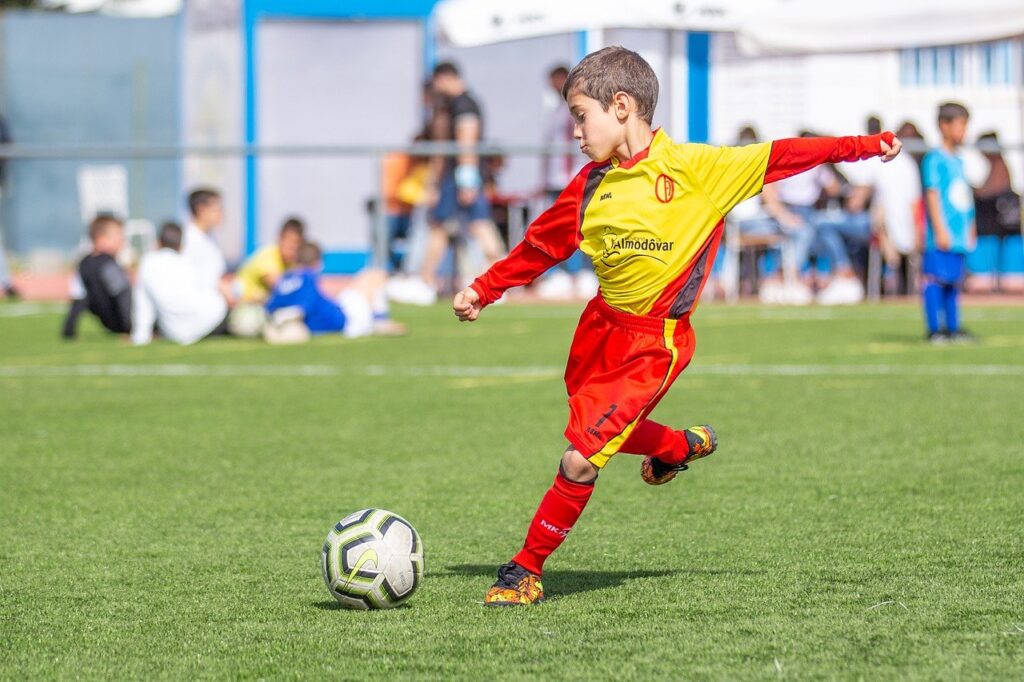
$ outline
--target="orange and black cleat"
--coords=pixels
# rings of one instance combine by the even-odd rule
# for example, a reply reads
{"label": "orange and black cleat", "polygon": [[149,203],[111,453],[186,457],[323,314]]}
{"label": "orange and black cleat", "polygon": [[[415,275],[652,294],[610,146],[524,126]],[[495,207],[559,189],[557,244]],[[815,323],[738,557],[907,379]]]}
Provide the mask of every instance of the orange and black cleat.
{"label": "orange and black cleat", "polygon": [[643,481],[651,485],[661,485],[670,481],[680,472],[688,469],[688,464],[694,460],[708,456],[717,449],[717,437],[711,426],[707,425],[692,426],[684,431],[690,450],[686,458],[677,464],[668,464],[655,457],[649,456],[644,458],[641,467],[641,474]]}
{"label": "orange and black cleat", "polygon": [[535,604],[543,601],[543,588],[540,576],[531,573],[512,561],[499,567],[496,581],[485,596],[484,606],[511,606]]}

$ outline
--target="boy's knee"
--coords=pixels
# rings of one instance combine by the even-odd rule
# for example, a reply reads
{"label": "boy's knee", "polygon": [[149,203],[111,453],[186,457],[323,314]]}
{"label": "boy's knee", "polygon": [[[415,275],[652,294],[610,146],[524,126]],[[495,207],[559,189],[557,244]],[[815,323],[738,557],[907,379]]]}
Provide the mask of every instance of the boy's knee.
{"label": "boy's knee", "polygon": [[568,480],[579,483],[588,483],[594,481],[598,475],[599,469],[574,448],[570,447],[565,452],[562,457],[560,467],[563,474]]}

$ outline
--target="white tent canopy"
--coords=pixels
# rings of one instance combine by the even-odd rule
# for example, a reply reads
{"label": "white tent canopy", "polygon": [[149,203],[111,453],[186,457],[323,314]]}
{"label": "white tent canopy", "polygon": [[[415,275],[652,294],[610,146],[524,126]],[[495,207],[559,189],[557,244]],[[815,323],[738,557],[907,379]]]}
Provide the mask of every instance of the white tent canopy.
{"label": "white tent canopy", "polygon": [[874,51],[982,42],[1024,35],[1024,0],[859,0],[854,3],[836,3],[813,0],[790,0],[785,2],[753,4],[739,22],[737,32],[741,48],[746,52],[833,52]]}
{"label": "white tent canopy", "polygon": [[732,30],[735,26],[736,8],[745,4],[736,0],[703,0],[691,2],[681,2],[674,0],[638,0],[626,6],[621,0],[482,0],[444,0],[436,7],[436,16],[442,36],[454,46],[468,47],[519,39],[589,30],[611,28],[636,28],[714,31]]}
{"label": "white tent canopy", "polygon": [[453,45],[466,47],[553,34],[608,28],[637,28],[724,32],[736,32],[742,47],[752,52],[836,52],[881,50],[989,41],[1024,35],[1024,0],[859,0],[855,2],[823,2],[819,0],[701,0],[690,2],[671,0],[638,0],[624,7],[622,0],[441,0],[435,11],[441,35]]}
{"label": "white tent canopy", "polygon": [[110,15],[128,17],[158,17],[178,14],[182,7],[182,0],[43,0],[41,4],[45,7],[56,8],[71,12],[100,12]]}

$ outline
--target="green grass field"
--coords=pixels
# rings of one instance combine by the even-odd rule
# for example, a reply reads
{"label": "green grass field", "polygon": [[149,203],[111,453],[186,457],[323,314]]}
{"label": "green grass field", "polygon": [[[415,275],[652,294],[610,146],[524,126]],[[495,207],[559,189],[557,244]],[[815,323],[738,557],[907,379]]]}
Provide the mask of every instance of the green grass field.
{"label": "green grass field", "polygon": [[[405,338],[349,341],[323,337],[303,347],[270,347],[243,340],[215,340],[185,349],[164,343],[137,350],[103,334],[90,321],[76,344],[58,341],[59,312],[0,305],[0,679],[86,678],[553,679],[1022,679],[1024,663],[1024,308],[968,309],[967,325],[984,339],[980,346],[935,348],[924,344],[916,306],[768,309],[705,305],[696,316],[698,354],[654,415],[679,426],[708,421],[720,432],[720,451],[665,487],[644,486],[636,456],[619,455],[602,474],[590,507],[544,574],[548,603],[528,609],[490,610],[479,605],[496,567],[518,549],[537,502],[556,472],[566,414],[561,370],[579,308],[506,306],[488,310],[477,324],[458,324],[445,308],[399,310],[414,331]],[[384,613],[339,610],[323,585],[318,562],[322,539],[337,519],[367,505],[393,510],[417,525],[426,546],[426,578],[407,607]]]}

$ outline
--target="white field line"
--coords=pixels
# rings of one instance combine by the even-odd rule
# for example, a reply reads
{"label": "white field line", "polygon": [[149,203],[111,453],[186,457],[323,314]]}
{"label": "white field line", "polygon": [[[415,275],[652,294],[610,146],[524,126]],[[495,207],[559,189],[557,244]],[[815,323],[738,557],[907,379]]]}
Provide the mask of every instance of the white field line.
{"label": "white field line", "polygon": [[[726,320],[736,322],[779,321],[917,321],[921,319],[921,312],[913,306],[865,306],[850,308],[804,307],[747,307],[738,309],[719,304],[702,307],[694,319],[695,326],[699,327],[701,321],[712,322]],[[539,306],[515,305],[507,313],[503,309],[494,314],[519,319],[577,319],[584,308],[568,306]],[[68,307],[67,303],[27,301],[0,305],[0,318],[64,313]],[[965,321],[1024,322],[1024,307],[1006,309],[969,308],[963,311],[961,316]]]}
{"label": "white field line", "polygon": [[[560,377],[564,370],[561,366],[471,366],[445,365],[407,366],[368,365],[361,367],[343,367],[327,365],[282,365],[91,364],[62,366],[48,365],[0,365],[0,378],[33,377],[338,377],[349,376],[372,377],[429,377],[452,378],[506,377]],[[875,364],[871,365],[727,364],[696,365],[686,370],[689,375],[804,377],[809,376],[1024,376],[1024,365],[971,365],[965,364],[917,365]]]}

